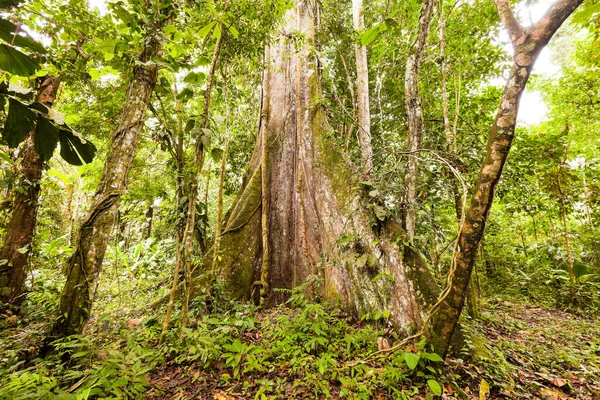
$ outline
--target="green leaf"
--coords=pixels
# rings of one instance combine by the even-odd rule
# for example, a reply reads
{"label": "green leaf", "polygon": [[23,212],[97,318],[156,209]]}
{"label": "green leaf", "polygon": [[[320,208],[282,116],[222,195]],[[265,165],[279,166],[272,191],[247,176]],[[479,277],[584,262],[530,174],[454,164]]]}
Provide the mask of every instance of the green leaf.
{"label": "green leaf", "polygon": [[115,380],[111,386],[111,388],[115,388],[124,386],[128,384],[129,382],[129,380],[125,378],[117,378],[119,379]]}
{"label": "green leaf", "polygon": [[382,206],[375,204],[373,207],[374,212],[376,216],[380,221],[384,221],[387,215],[386,211]]}
{"label": "green leaf", "polygon": [[445,361],[437,354],[433,353],[428,353],[425,352],[421,353],[421,358],[423,358],[427,359],[431,361],[437,362],[441,362]]}
{"label": "green leaf", "polygon": [[587,266],[582,264],[575,264],[573,270],[573,274],[574,274],[576,278],[580,278],[582,276],[587,274]]}
{"label": "green leaf", "polygon": [[184,129],[185,133],[188,133],[194,128],[195,124],[196,121],[193,119],[189,119],[186,124]]}
{"label": "green leaf", "polygon": [[212,37],[214,38],[212,39],[219,39],[221,36],[222,35],[221,26],[220,24],[217,24],[214,29]]}
{"label": "green leaf", "polygon": [[219,148],[213,148],[211,151],[211,156],[214,162],[217,163],[221,160],[223,154],[223,150]]}
{"label": "green leaf", "polygon": [[41,115],[38,115],[38,120],[36,128],[36,133],[34,146],[42,161],[48,161],[52,156],[59,140],[59,127]]}
{"label": "green leaf", "polygon": [[24,47],[39,53],[46,53],[46,49],[38,42],[34,40],[28,36],[24,36],[20,34],[15,34],[17,31],[17,26],[11,22],[0,17],[0,38],[13,45],[19,47]]}
{"label": "green leaf", "polygon": [[200,38],[205,38],[217,24],[217,21],[212,21],[212,22],[202,28],[198,31],[198,34]]}
{"label": "green leaf", "polygon": [[233,25],[229,25],[228,30],[232,35],[235,39],[239,38],[239,31]]}
{"label": "green leaf", "polygon": [[92,68],[88,71],[90,75],[92,80],[98,80],[100,76],[100,71],[96,68]]}
{"label": "green leaf", "polygon": [[181,101],[184,102],[185,102],[192,98],[194,94],[194,93],[191,89],[187,88],[185,88],[178,94],[176,98]]}
{"label": "green leaf", "polygon": [[29,248],[29,245],[27,245],[25,246],[17,249],[17,250],[20,254],[24,254],[28,252]]}
{"label": "green leaf", "polygon": [[71,165],[81,165],[84,163],[90,163],[93,159],[97,151],[97,150],[94,144],[83,139],[73,132],[66,129],[60,129],[59,136],[60,146],[60,156]]}
{"label": "green leaf", "polygon": [[177,31],[177,27],[174,25],[168,25],[163,28],[163,33],[166,35],[168,35]]}
{"label": "green leaf", "polygon": [[26,138],[27,134],[35,129],[36,114],[28,107],[15,99],[9,98],[9,111],[5,126],[2,132],[2,136],[10,148],[15,148]]}
{"label": "green leaf", "polygon": [[109,61],[113,59],[115,55],[115,48],[117,41],[115,38],[110,38],[106,40],[99,43],[98,46],[99,51],[102,52],[106,61]]}
{"label": "green leaf", "polygon": [[405,355],[405,360],[407,364],[407,365],[411,370],[415,369],[419,361],[420,357],[418,354],[415,354],[410,352],[406,352]]}
{"label": "green leaf", "polygon": [[362,45],[365,46],[369,44],[374,40],[375,40],[380,31],[380,25],[378,24],[368,30],[364,32],[359,35],[359,41],[360,39]]}
{"label": "green leaf", "polygon": [[442,392],[442,388],[440,384],[435,380],[434,380],[431,379],[427,381],[427,383],[429,387],[434,394],[438,396],[441,396]]}
{"label": "green leaf", "polygon": [[40,68],[39,64],[28,56],[8,45],[0,43],[0,69],[16,75],[27,77],[32,75]]}

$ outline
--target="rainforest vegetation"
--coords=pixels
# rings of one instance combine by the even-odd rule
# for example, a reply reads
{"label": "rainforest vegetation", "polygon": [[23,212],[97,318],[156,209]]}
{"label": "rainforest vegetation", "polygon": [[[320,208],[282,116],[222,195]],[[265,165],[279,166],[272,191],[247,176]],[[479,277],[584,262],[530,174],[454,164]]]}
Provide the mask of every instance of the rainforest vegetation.
{"label": "rainforest vegetation", "polygon": [[600,1],[588,0],[0,0],[0,399],[600,399]]}

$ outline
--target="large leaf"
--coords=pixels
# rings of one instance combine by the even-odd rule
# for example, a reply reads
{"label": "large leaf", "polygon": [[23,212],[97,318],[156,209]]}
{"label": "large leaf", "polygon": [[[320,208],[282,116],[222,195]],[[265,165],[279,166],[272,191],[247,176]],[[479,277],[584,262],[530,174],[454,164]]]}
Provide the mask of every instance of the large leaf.
{"label": "large leaf", "polygon": [[35,130],[36,114],[30,108],[15,99],[9,98],[9,110],[2,136],[10,148],[16,148],[25,138],[29,132]]}
{"label": "large leaf", "polygon": [[369,44],[374,40],[376,39],[380,31],[380,26],[379,24],[360,34],[359,37],[360,41],[363,46],[365,46]]}
{"label": "large leaf", "polygon": [[405,360],[407,364],[407,365],[411,370],[415,369],[419,361],[420,357],[418,354],[415,354],[410,352],[406,352],[405,355]]}
{"label": "large leaf", "polygon": [[583,264],[575,264],[574,267],[573,272],[576,278],[579,278],[587,274],[587,266]]}
{"label": "large leaf", "polygon": [[19,47],[24,47],[37,52],[42,53],[46,53],[46,50],[43,45],[28,36],[24,36],[20,34],[15,34],[18,30],[16,25],[9,21],[2,18],[0,18],[0,38],[13,45]]}
{"label": "large leaf", "polygon": [[60,129],[59,135],[60,145],[61,145],[60,152],[62,158],[69,163],[73,165],[82,165],[91,162],[96,154],[97,150],[94,144],[81,138],[72,131],[65,129]]}
{"label": "large leaf", "polygon": [[39,64],[32,59],[21,52],[5,44],[0,43],[0,70],[3,70],[19,76],[31,76],[40,68]]}
{"label": "large leaf", "polygon": [[35,141],[34,146],[42,161],[48,161],[52,156],[59,140],[59,127],[40,114],[37,121]]}
{"label": "large leaf", "polygon": [[427,381],[427,383],[429,387],[435,395],[440,396],[441,396],[442,392],[442,386],[435,380],[431,379]]}

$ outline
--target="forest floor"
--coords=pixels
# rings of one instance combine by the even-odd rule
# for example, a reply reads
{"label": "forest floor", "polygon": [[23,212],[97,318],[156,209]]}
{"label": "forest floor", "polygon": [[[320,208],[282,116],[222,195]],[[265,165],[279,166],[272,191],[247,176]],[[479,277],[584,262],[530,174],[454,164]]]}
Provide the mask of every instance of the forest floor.
{"label": "forest floor", "polygon": [[441,359],[422,344],[408,346],[383,358],[371,358],[381,338],[387,338],[392,346],[397,339],[381,317],[371,322],[359,321],[326,304],[312,303],[297,295],[296,304],[260,311],[251,305],[232,302],[224,309],[205,315],[202,304],[192,309],[194,317],[191,327],[179,332],[176,319],[163,344],[157,345],[163,311],[131,310],[107,316],[95,315],[83,335],[67,339],[58,348],[60,353],[45,359],[34,358],[48,322],[36,322],[5,315],[0,320],[0,400],[28,399],[139,398],[174,400],[193,399],[217,400],[318,399],[489,399],[600,400],[600,317],[592,318],[563,310],[528,304],[528,299],[495,298],[483,300],[481,318],[463,321],[467,347],[460,357],[448,358],[443,372]]}
{"label": "forest floor", "polygon": [[[565,311],[500,299],[494,299],[486,302],[483,308],[482,318],[471,325],[479,340],[473,347],[484,346],[486,350],[479,349],[477,357],[468,361],[453,359],[442,378],[444,393],[442,399],[545,399],[549,400],[572,399],[600,400],[600,321],[570,313]],[[230,370],[222,363],[216,363],[210,371],[194,365],[187,368],[173,364],[166,364],[152,372],[151,381],[154,387],[149,393],[150,399],[205,399],[226,400],[275,398],[304,399],[318,398],[311,394],[309,388],[298,390],[285,369],[271,370],[259,376],[254,375],[248,379],[232,379]],[[287,388],[287,395],[273,397],[262,394],[261,385],[273,385],[277,382]],[[408,398],[421,399],[432,398],[430,391],[424,386]],[[261,343],[260,335],[255,332],[243,338],[250,342]],[[373,399],[399,398],[382,392],[374,392]],[[332,398],[342,398],[336,388],[331,389]],[[286,393],[286,389],[279,388],[278,392]]]}

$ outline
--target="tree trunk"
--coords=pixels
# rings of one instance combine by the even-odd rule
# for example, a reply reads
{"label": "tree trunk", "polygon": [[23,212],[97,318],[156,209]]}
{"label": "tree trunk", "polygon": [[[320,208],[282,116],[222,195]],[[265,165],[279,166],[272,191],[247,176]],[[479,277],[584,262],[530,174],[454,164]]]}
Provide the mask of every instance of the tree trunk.
{"label": "tree trunk", "polygon": [[429,325],[429,340],[439,354],[445,355],[448,351],[450,340],[457,324],[465,301],[467,289],[473,269],[479,244],[483,236],[485,226],[493,200],[496,188],[509,152],[514,135],[520,99],[532,70],[535,60],[554,34],[570,14],[575,10],[582,0],[563,0],[555,3],[541,20],[525,30],[515,18],[508,0],[495,0],[500,19],[507,29],[514,48],[514,62],[493,123],[490,129],[486,156],[481,167],[473,196],[460,231],[447,286],[443,293],[442,300]]}
{"label": "tree trunk", "polygon": [[152,231],[152,227],[154,216],[154,205],[153,201],[151,201],[145,214],[145,224],[142,236],[142,240],[145,240],[151,237]]}
{"label": "tree trunk", "polygon": [[418,85],[421,57],[425,47],[427,38],[429,31],[429,26],[432,19],[434,4],[433,0],[424,0],[419,20],[419,24],[417,38],[416,42],[410,50],[408,58],[406,62],[405,85],[405,101],[407,117],[408,133],[408,142],[407,146],[409,154],[405,179],[406,195],[406,215],[405,228],[410,240],[414,239],[416,225],[417,201],[418,154],[416,154],[421,145],[423,126],[423,118]]}
{"label": "tree trunk", "polygon": [[[202,138],[203,132],[200,132],[195,143],[194,159],[191,182],[189,186],[188,201],[188,207],[186,217],[185,227],[182,245],[183,246],[182,255],[185,268],[185,287],[182,305],[181,322],[181,326],[185,327],[187,323],[188,306],[192,289],[192,260],[193,240],[196,224],[196,208],[198,196],[198,180],[203,168],[204,160],[204,146]],[[201,130],[208,129],[209,125],[209,113],[213,80],[215,75],[221,47],[225,33],[221,26],[221,33],[216,42],[206,83],[203,112],[201,117],[200,126]],[[163,331],[167,328],[163,325]]]}
{"label": "tree trunk", "polygon": [[[367,47],[357,42],[355,46],[356,64],[357,78],[356,82],[357,88],[358,132],[358,136],[361,158],[361,165],[363,174],[368,176],[372,173],[373,163],[373,152],[371,142],[370,111],[369,106],[369,83],[368,72]],[[363,0],[353,0],[353,18],[354,28],[356,32],[361,33],[364,29]]]}
{"label": "tree trunk", "polygon": [[162,41],[159,23],[156,24],[146,38],[144,48],[133,70],[133,75],[128,88],[125,102],[122,109],[118,125],[115,131],[99,187],[86,218],[80,224],[73,254],[68,263],[66,282],[62,292],[58,315],[49,337],[54,338],[81,333],[89,317],[98,283],[98,279],[111,232],[118,209],[121,197],[127,191],[127,179],[146,116],[146,110],[150,101],[152,92],[157,81],[158,65],[151,60],[162,52]]}
{"label": "tree trunk", "polygon": [[[557,175],[557,187],[559,196],[565,244],[567,252],[567,270],[569,275],[570,287],[570,303],[574,304],[576,300],[575,293],[576,277],[574,273],[574,259],[569,235],[568,218],[566,204],[566,193],[562,183],[561,176],[564,172],[564,167],[568,158],[568,151],[570,143],[568,139],[567,140],[564,156],[560,163]],[[569,130],[568,123],[565,128],[565,135],[568,136]]]}
{"label": "tree trunk", "polygon": [[[372,200],[367,198],[359,176],[355,175],[323,133],[327,128],[324,109],[318,104],[321,95],[319,63],[311,49],[315,41],[314,10],[309,10],[308,2],[297,1],[296,9],[286,13],[286,27],[266,50],[260,125],[256,144],[242,188],[228,214],[221,240],[221,259],[218,265],[229,291],[238,298],[258,297],[262,291],[263,304],[269,305],[284,301],[287,294],[275,289],[290,289],[312,281],[304,290],[309,295],[318,295],[337,300],[359,314],[388,311],[393,325],[407,330],[422,322],[426,305],[435,301],[439,291],[422,257],[408,246],[405,233],[393,219],[378,220],[368,205]],[[288,36],[298,30],[303,34],[304,41],[298,50]],[[271,250],[265,272],[263,261],[263,233]],[[266,223],[261,222],[266,209]]]}
{"label": "tree trunk", "polygon": [[224,186],[224,182],[227,164],[227,158],[229,146],[230,114],[230,106],[228,92],[228,85],[226,77],[226,73],[223,73],[224,97],[226,112],[225,130],[223,154],[222,155],[219,176],[219,182],[217,204],[217,217],[215,225],[212,266],[211,267],[211,272],[213,275],[217,275],[216,267],[219,255],[220,244],[223,221],[223,206]]}
{"label": "tree trunk", "polygon": [[[27,261],[32,249],[32,242],[37,220],[39,204],[40,185],[43,169],[43,162],[34,147],[36,133],[35,130],[29,133],[24,145],[18,174],[23,185],[15,193],[12,205],[12,214],[7,227],[7,231],[4,240],[0,257],[4,264],[0,266],[0,301],[6,303],[19,303],[24,290]],[[42,82],[35,102],[44,104],[48,109],[53,106],[59,85],[58,79],[51,77],[46,77]]]}

